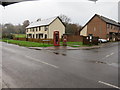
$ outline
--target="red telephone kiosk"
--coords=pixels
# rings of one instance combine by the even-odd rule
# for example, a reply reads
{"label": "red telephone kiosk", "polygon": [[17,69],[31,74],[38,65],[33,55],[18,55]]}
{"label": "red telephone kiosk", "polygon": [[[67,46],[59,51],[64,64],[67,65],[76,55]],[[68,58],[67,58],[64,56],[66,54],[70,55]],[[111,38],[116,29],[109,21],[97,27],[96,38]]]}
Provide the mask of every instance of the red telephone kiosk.
{"label": "red telephone kiosk", "polygon": [[59,35],[59,31],[54,31],[54,36],[53,34],[54,38],[54,46],[60,46],[60,42]]}

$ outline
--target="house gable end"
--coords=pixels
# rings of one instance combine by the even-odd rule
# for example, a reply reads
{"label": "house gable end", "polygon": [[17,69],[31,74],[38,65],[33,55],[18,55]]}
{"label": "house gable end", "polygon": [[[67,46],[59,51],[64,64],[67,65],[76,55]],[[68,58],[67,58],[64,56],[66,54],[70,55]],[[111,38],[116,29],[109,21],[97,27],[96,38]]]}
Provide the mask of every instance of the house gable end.
{"label": "house gable end", "polygon": [[50,27],[50,24],[51,24],[57,19],[61,20],[60,21],[64,26],[65,28],[66,26],[59,17],[60,16],[56,17],[49,25]]}
{"label": "house gable end", "polygon": [[100,18],[101,20],[105,22],[105,21],[101,19],[99,15],[95,14],[88,22],[83,26],[81,30],[87,25],[88,25],[89,22],[90,23],[96,16]]}

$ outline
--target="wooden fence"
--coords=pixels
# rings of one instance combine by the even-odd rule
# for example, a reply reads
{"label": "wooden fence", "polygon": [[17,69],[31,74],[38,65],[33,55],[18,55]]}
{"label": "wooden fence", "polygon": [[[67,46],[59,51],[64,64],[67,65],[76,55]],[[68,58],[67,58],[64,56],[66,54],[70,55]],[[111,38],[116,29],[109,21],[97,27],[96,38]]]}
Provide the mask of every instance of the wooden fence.
{"label": "wooden fence", "polygon": [[[92,40],[90,42],[90,37],[89,36],[85,36],[75,35],[66,35],[67,37],[67,41],[70,42],[83,42],[83,44],[88,45],[98,45],[99,41],[98,42],[99,37],[92,37]],[[63,37],[64,37],[64,36],[63,35]]]}
{"label": "wooden fence", "polygon": [[[90,38],[89,37],[81,36],[71,35],[67,35],[67,42],[83,42],[83,44],[90,45],[98,45],[99,41],[98,42],[99,37],[93,37],[91,41],[90,42]],[[53,39],[41,39],[27,38],[13,38],[13,40],[27,41],[33,42],[44,43],[53,44]],[[62,42],[62,39],[61,40]]]}
{"label": "wooden fence", "polygon": [[70,42],[83,42],[83,36],[75,35],[67,35],[67,41]]}
{"label": "wooden fence", "polygon": [[28,41],[33,42],[44,43],[53,44],[53,39],[40,39],[28,38],[13,38],[13,40]]}

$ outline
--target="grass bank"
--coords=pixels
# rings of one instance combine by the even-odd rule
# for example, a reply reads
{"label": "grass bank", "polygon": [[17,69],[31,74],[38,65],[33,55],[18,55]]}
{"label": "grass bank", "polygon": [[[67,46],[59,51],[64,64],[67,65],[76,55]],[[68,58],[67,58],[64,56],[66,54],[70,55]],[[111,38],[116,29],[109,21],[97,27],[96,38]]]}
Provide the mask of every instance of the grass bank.
{"label": "grass bank", "polygon": [[15,44],[20,46],[31,47],[47,47],[54,46],[52,44],[48,44],[44,43],[45,44],[41,43],[34,42],[22,41],[9,39],[2,39],[3,43],[4,42]]}

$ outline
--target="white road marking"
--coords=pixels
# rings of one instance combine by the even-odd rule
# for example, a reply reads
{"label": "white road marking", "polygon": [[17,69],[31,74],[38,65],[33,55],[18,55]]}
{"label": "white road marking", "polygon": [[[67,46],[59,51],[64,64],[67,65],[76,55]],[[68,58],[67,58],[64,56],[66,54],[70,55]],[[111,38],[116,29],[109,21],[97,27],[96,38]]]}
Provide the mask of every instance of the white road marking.
{"label": "white road marking", "polygon": [[114,53],[113,52],[109,55],[104,56],[107,57],[105,58],[112,56]]}
{"label": "white road marking", "polygon": [[109,57],[111,55],[106,55],[106,57]]}
{"label": "white road marking", "polygon": [[34,60],[41,63],[45,64],[49,66],[51,66],[55,68],[59,68],[59,67],[52,64],[50,64],[46,62],[33,58],[29,56],[26,56],[26,57]]}
{"label": "white road marking", "polygon": [[120,89],[120,87],[107,83],[106,82],[98,81],[100,83],[114,88]]}
{"label": "white road marking", "polygon": [[111,55],[115,54],[113,53],[109,54]]}

